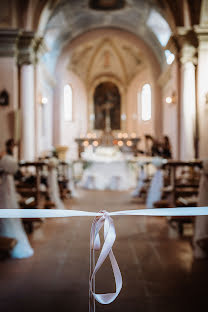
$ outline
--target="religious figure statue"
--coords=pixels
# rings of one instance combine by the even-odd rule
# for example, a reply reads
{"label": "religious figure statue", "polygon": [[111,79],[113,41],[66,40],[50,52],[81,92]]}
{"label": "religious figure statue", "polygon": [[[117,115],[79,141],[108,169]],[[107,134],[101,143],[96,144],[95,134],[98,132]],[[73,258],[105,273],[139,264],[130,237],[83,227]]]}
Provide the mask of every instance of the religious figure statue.
{"label": "religious figure statue", "polygon": [[110,111],[114,106],[114,104],[110,102],[108,102],[104,103],[101,107],[101,109],[105,111],[105,132],[111,132],[111,124]]}

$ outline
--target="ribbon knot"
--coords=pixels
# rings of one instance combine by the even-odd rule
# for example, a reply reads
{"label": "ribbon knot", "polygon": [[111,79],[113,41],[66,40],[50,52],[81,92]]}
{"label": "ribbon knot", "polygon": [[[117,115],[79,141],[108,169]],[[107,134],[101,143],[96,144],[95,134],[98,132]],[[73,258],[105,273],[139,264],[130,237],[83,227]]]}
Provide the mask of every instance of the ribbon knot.
{"label": "ribbon knot", "polygon": [[[89,311],[95,311],[95,300],[102,304],[108,304],[114,301],[119,294],[121,290],[122,286],[122,278],[120,270],[117,262],[112,250],[112,248],[116,238],[116,233],[114,223],[112,219],[107,211],[100,211],[99,213],[100,215],[95,217],[93,221],[91,229],[90,242],[90,266],[89,289]],[[100,268],[108,256],[109,256],[114,276],[115,279],[116,291],[112,293],[96,294],[95,291],[95,277],[97,272]],[[100,249],[101,245],[100,238],[100,232],[103,226],[104,228],[104,240],[103,245],[98,258],[97,262],[95,264],[95,251]]]}

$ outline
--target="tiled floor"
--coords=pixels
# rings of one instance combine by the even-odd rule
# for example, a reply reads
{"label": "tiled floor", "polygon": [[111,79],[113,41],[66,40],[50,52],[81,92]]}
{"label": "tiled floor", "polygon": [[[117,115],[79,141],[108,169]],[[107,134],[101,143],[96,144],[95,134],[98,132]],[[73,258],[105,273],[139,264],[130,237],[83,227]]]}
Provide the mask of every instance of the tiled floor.
{"label": "tiled floor", "polygon": [[[194,261],[192,257],[192,250],[188,239],[179,239],[176,233],[168,227],[165,218],[141,217],[114,217],[117,234],[117,238],[114,249],[123,277],[123,288],[120,295],[115,302],[108,306],[97,305],[97,312],[105,311],[118,312],[128,311],[151,312],[185,312],[206,311],[208,307],[208,261]],[[0,309],[4,312],[29,311],[27,312],[43,311],[80,312],[88,311],[88,283],[89,261],[89,235],[92,218],[75,218],[71,219],[56,219],[46,220],[42,227],[31,236],[31,243],[36,253],[32,258],[25,260],[7,260],[0,263]],[[89,191],[85,192],[81,191],[79,198],[73,201],[72,208],[81,210],[98,211],[102,209],[111,210],[135,209],[139,206],[132,202],[128,193]],[[112,273],[107,263],[97,275],[97,291],[114,291]],[[207,306],[202,308],[203,304]]]}

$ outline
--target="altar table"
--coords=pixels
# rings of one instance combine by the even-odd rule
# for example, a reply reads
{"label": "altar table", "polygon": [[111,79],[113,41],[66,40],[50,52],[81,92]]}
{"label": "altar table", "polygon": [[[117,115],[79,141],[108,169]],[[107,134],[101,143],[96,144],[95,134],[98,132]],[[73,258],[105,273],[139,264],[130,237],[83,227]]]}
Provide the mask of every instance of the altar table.
{"label": "altar table", "polygon": [[121,191],[123,190],[127,190],[136,186],[136,181],[137,179],[135,170],[132,169],[131,165],[125,160],[117,160],[113,161],[98,161],[88,162],[88,167],[84,171],[80,184],[80,186],[87,189],[106,190],[117,190]]}

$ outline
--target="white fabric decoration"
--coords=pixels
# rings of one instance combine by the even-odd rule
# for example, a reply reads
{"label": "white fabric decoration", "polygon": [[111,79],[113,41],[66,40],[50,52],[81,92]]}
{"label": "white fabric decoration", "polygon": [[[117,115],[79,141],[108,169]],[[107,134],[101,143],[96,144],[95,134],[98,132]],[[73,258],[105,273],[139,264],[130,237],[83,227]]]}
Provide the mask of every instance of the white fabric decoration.
{"label": "white fabric decoration", "polygon": [[146,173],[143,166],[142,165],[141,170],[139,176],[137,185],[135,189],[131,194],[132,197],[139,197],[142,189],[145,183],[145,181],[147,177]]}
{"label": "white fabric decoration", "polygon": [[3,159],[0,159],[0,168],[3,169],[4,172],[7,173],[11,174],[15,174],[18,169],[18,164],[16,160],[10,155],[6,155],[1,158]]}
{"label": "white fabric decoration", "polygon": [[161,168],[163,164],[167,162],[168,161],[160,157],[153,157],[152,160],[152,164],[157,168]]}
{"label": "white fabric decoration", "polygon": [[69,180],[68,184],[68,188],[71,192],[71,196],[75,198],[78,197],[78,194],[75,187],[73,172],[73,164],[70,164],[68,167],[68,180]]}
{"label": "white fabric decoration", "polygon": [[[15,188],[14,180],[12,175],[17,171],[18,167],[16,160],[10,155],[5,155],[0,161],[0,166],[4,171],[0,184],[0,209],[18,209],[17,196]],[[4,237],[14,238],[18,241],[16,245],[11,252],[11,258],[25,258],[29,257],[33,255],[33,250],[30,245],[21,220],[20,219],[16,219],[10,218],[12,219],[0,219],[0,235]]]}
{"label": "white fabric decoration", "polygon": [[133,187],[135,187],[136,183],[136,177],[135,172],[131,169],[126,161],[120,160],[122,161],[100,162],[102,161],[92,162],[89,167],[85,169],[81,180],[78,186],[88,189],[96,189],[100,190],[111,189],[115,189],[119,191],[127,190]]}
{"label": "white fabric decoration", "polygon": [[49,159],[48,162],[48,167],[51,168],[56,168],[58,166],[59,162],[59,160],[57,158],[53,157]]}
{"label": "white fabric decoration", "polygon": [[55,162],[51,162],[51,168],[49,169],[48,178],[48,183],[49,195],[50,199],[55,205],[57,209],[65,209],[64,205],[60,197],[59,187],[58,183],[57,170],[58,169],[54,168],[55,164]]}
{"label": "white fabric decoration", "polygon": [[146,203],[146,207],[149,208],[154,208],[154,203],[160,200],[161,200],[162,193],[162,189],[164,185],[163,176],[163,171],[160,169],[158,169],[155,174],[151,182],[150,187],[148,191],[148,193]]}

